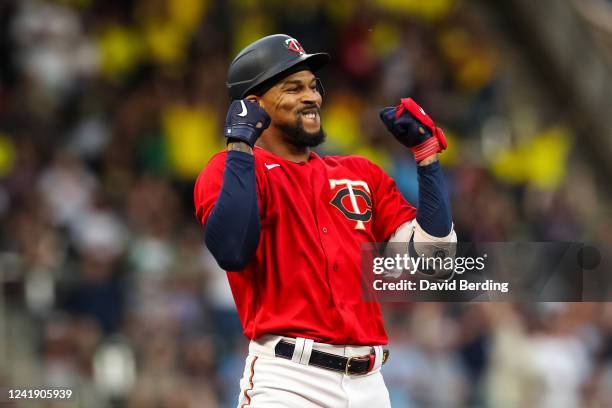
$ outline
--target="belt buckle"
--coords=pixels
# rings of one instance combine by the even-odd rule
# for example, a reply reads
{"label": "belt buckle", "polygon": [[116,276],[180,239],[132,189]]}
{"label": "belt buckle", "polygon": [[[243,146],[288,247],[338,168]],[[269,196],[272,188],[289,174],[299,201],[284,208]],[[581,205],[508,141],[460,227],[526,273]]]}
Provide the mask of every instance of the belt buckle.
{"label": "belt buckle", "polygon": [[352,357],[348,357],[348,358],[344,372],[347,376],[351,374],[349,372],[351,361],[354,358]]}

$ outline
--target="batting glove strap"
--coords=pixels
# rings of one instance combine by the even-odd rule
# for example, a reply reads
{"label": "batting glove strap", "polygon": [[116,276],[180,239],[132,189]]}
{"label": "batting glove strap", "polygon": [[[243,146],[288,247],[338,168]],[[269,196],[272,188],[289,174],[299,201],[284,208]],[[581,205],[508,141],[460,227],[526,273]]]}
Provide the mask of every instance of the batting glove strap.
{"label": "batting glove strap", "polygon": [[423,142],[411,148],[414,156],[417,163],[434,154],[442,151],[447,148],[447,143],[443,132],[441,128],[436,127],[433,133],[434,137],[430,137]]}
{"label": "batting glove strap", "polygon": [[253,148],[261,132],[261,130],[249,125],[234,125],[232,126],[226,126],[224,131],[225,135],[228,139],[235,139],[240,140],[246,143]]}

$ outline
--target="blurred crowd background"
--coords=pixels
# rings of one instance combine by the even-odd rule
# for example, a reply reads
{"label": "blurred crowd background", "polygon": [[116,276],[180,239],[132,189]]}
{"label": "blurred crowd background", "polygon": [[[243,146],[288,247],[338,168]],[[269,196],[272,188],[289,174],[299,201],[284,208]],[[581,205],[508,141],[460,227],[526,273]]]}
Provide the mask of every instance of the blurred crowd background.
{"label": "blurred crowd background", "polygon": [[[281,32],[295,36],[309,52],[330,52],[334,62],[320,74],[326,89],[322,121],[328,137],[321,154],[362,154],[385,168],[411,203],[417,200],[415,163],[379,122],[377,111],[405,96],[413,96],[445,130],[451,147],[442,156],[451,191],[455,228],[461,241],[592,241],[612,244],[612,215],[609,204],[612,127],[609,120],[612,2],[600,0],[554,2],[542,0],[525,12],[525,1],[409,0],[262,0],[2,0],[0,12],[0,386],[66,386],[75,390],[79,401],[13,405],[56,407],[235,407],[247,346],[224,275],[203,246],[202,231],[193,214],[193,180],[211,156],[223,147],[222,125],[229,102],[224,82],[228,63],[243,46],[265,35]],[[383,372],[395,407],[612,407],[612,305],[604,303],[480,304],[405,303],[384,305],[392,355]]]}

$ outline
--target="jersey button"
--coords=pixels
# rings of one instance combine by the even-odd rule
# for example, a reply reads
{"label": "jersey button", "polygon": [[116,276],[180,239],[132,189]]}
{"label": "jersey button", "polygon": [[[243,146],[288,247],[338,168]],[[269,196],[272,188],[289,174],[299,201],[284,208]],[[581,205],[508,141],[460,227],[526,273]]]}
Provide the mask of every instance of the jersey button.
{"label": "jersey button", "polygon": [[328,231],[326,227],[323,227],[322,230],[323,233],[327,234]]}
{"label": "jersey button", "polygon": [[332,269],[334,270],[332,271],[337,271],[338,269],[338,265],[335,263],[334,262]]}

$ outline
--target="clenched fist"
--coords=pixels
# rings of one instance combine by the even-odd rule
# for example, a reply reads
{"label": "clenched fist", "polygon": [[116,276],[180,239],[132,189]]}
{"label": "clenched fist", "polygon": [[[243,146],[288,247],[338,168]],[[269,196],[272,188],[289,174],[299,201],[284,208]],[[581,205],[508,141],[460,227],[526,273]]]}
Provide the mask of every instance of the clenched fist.
{"label": "clenched fist", "polygon": [[412,98],[402,98],[398,107],[387,107],[380,111],[380,117],[387,128],[396,138],[399,142],[410,148],[413,152],[417,163],[430,156],[447,148],[447,143],[443,132],[424,111]]}
{"label": "clenched fist", "polygon": [[258,104],[245,99],[232,101],[228,110],[224,130],[224,136],[229,139],[233,139],[242,141],[253,147],[255,143],[264,130],[269,126],[271,120],[268,114]]}

